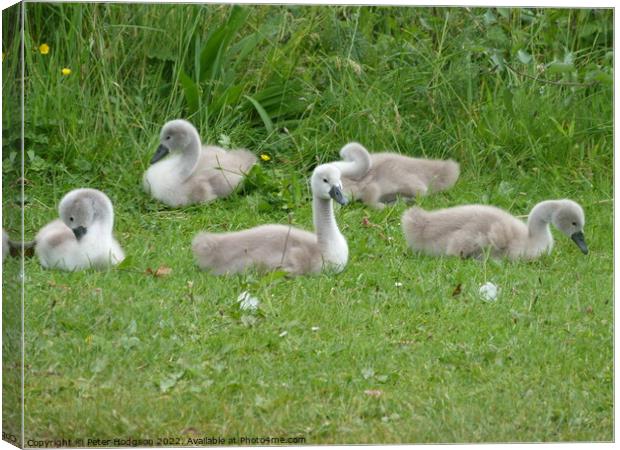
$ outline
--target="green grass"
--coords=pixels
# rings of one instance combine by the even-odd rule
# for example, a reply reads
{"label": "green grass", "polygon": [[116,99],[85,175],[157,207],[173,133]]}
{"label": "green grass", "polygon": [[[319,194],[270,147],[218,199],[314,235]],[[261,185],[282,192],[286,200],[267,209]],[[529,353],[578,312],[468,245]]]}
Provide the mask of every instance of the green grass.
{"label": "green grass", "polygon": [[[613,233],[611,11],[252,6],[233,10],[225,5],[26,4],[25,238],[55,217],[58,200],[70,189],[89,186],[104,190],[115,203],[116,233],[129,261],[110,271],[70,273],[43,270],[36,259],[25,260],[25,439],[97,438],[172,439],[171,444],[185,444],[188,437],[284,436],[305,438],[306,444],[534,441],[611,441],[613,437]],[[477,261],[416,256],[407,250],[399,225],[404,201],[377,212],[357,203],[337,209],[337,219],[350,247],[350,262],[342,274],[287,279],[275,274],[213,277],[196,269],[189,244],[198,230],[228,231],[276,221],[312,228],[310,196],[306,180],[314,164],[335,159],[340,146],[354,138],[376,151],[389,149],[410,155],[457,159],[463,174],[453,190],[418,200],[428,209],[468,203],[489,203],[523,216],[540,200],[567,197],[582,203],[587,219],[585,234],[592,253],[586,256],[557,231],[554,252],[533,262]],[[189,117],[209,143],[224,140],[272,156],[241,192],[212,204],[173,210],[153,202],[139,186],[165,120]],[[9,25],[16,16],[3,13],[3,225],[14,237],[20,234],[19,134],[18,109],[18,42]],[[4,431],[19,431],[19,261],[11,258],[3,267]],[[242,312],[235,299],[246,289],[261,302],[257,313]],[[501,287],[497,302],[482,302],[477,289],[488,280]],[[146,269],[173,268],[167,277],[153,277]],[[44,41],[52,48],[47,56],[35,50]]]}

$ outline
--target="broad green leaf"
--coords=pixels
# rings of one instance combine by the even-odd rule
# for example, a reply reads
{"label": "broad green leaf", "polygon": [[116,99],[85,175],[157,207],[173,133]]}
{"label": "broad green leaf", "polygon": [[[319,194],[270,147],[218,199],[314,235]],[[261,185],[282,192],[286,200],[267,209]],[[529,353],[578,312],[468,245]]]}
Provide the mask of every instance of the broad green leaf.
{"label": "broad green leaf", "polygon": [[214,65],[217,55],[220,50],[225,32],[225,28],[220,28],[211,35],[205,44],[200,54],[199,60],[200,72],[200,81],[204,81],[206,79],[212,79],[215,72]]}
{"label": "broad green leaf", "polygon": [[265,110],[261,104],[253,98],[247,95],[243,96],[250,101],[256,110],[263,121],[263,122],[269,134],[273,131],[274,127],[273,123]]}
{"label": "broad green leaf", "polygon": [[220,69],[222,65],[221,63],[223,56],[222,56],[225,51],[225,46],[223,42],[218,49],[213,60],[211,67],[209,67],[210,73],[208,80],[212,81],[212,82],[221,78],[221,74],[222,70]]}
{"label": "broad green leaf", "polygon": [[208,80],[212,80],[218,77],[222,59],[226,49],[238,30],[245,22],[250,12],[248,8],[237,5],[233,6],[228,20],[210,36],[200,54],[200,81]]}
{"label": "broad green leaf", "polygon": [[198,87],[190,77],[186,75],[184,71],[181,71],[179,75],[179,80],[183,88],[184,93],[190,114],[197,112],[199,108],[199,92]]}
{"label": "broad green leaf", "polygon": [[236,55],[234,62],[235,66],[243,64],[244,60],[256,46],[260,42],[264,39],[263,35],[257,32],[245,37],[234,46],[230,48],[230,53]]}
{"label": "broad green leaf", "polygon": [[242,92],[244,86],[240,84],[226,87],[223,93],[218,92],[214,94],[211,104],[209,106],[209,115],[214,116],[218,116],[223,107],[227,105],[232,105],[238,102]]}
{"label": "broad green leaf", "polygon": [[298,114],[304,110],[306,106],[303,102],[299,100],[300,94],[302,87],[298,81],[289,80],[285,80],[278,77],[274,80],[266,87],[254,94],[253,97],[264,109],[269,115],[273,119],[277,117],[288,115],[294,115]]}

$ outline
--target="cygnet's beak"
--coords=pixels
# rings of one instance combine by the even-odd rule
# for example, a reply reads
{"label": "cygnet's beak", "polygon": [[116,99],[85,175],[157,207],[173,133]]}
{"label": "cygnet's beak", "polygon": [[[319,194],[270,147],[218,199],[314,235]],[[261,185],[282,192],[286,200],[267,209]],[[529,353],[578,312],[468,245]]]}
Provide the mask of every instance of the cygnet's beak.
{"label": "cygnet's beak", "polygon": [[337,202],[342,205],[344,205],[348,203],[348,202],[347,198],[343,195],[342,191],[338,186],[334,186],[330,189],[329,193],[330,197]]}
{"label": "cygnet's beak", "polygon": [[585,239],[583,232],[579,231],[571,235],[571,238],[576,244],[579,247],[583,254],[588,254],[588,248],[586,244]]}
{"label": "cygnet's beak", "polygon": [[86,228],[82,226],[78,226],[78,227],[72,229],[73,232],[75,236],[78,241],[87,233],[87,228]]}
{"label": "cygnet's beak", "polygon": [[157,162],[167,155],[169,153],[169,149],[165,146],[161,143],[152,158],[150,162],[151,165]]}

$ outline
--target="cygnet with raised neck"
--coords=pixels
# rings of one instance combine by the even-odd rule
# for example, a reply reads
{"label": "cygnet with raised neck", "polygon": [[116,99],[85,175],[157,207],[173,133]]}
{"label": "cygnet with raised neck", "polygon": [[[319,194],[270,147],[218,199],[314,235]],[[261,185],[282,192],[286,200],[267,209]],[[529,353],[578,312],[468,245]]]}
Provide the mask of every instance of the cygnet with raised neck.
{"label": "cygnet with raised neck", "polygon": [[192,248],[199,267],[216,275],[239,273],[251,268],[259,270],[282,270],[292,275],[299,275],[324,271],[341,272],[348,262],[348,246],[346,240],[339,230],[333,211],[333,200],[341,204],[346,204],[346,199],[343,195],[339,169],[330,164],[325,164],[316,167],[311,178],[311,185],[313,196],[313,216],[315,233],[286,225],[274,224],[264,225],[241,231],[225,233],[200,233],[193,239]]}

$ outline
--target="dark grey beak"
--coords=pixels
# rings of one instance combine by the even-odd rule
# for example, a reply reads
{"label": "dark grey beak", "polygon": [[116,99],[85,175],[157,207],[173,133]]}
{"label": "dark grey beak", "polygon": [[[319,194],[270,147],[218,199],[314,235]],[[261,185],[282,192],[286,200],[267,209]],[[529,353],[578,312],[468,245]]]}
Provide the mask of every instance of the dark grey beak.
{"label": "dark grey beak", "polygon": [[73,232],[75,236],[78,241],[86,234],[87,230],[88,229],[82,226],[78,226],[78,227],[72,229]]}
{"label": "dark grey beak", "polygon": [[588,254],[589,251],[585,241],[585,238],[583,232],[579,231],[571,235],[571,238],[576,244],[579,247],[583,254]]}
{"label": "dark grey beak", "polygon": [[330,189],[329,193],[330,197],[337,202],[342,205],[344,205],[348,203],[348,201],[344,195],[343,195],[342,191],[339,187],[335,186],[334,186]]}
{"label": "dark grey beak", "polygon": [[150,162],[151,165],[157,162],[167,155],[169,153],[169,149],[163,145],[159,145],[159,146],[155,153]]}

